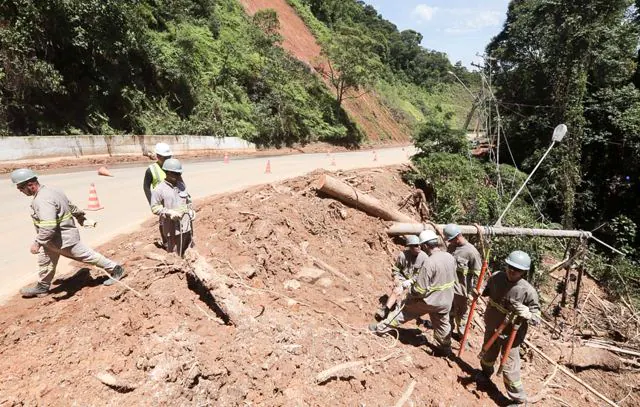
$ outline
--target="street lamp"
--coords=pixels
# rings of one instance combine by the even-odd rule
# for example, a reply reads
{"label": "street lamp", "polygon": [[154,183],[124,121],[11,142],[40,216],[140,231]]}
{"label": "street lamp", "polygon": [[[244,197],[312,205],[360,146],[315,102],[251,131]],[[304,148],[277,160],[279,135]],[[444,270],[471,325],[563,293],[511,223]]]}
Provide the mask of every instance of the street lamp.
{"label": "street lamp", "polygon": [[501,222],[504,216],[518,196],[524,188],[527,183],[531,178],[541,164],[554,146],[556,142],[560,142],[564,137],[568,130],[566,124],[561,124],[555,127],[552,137],[552,142],[551,144],[540,160],[519,189],[508,204],[494,225],[494,226],[498,227],[502,226]]}

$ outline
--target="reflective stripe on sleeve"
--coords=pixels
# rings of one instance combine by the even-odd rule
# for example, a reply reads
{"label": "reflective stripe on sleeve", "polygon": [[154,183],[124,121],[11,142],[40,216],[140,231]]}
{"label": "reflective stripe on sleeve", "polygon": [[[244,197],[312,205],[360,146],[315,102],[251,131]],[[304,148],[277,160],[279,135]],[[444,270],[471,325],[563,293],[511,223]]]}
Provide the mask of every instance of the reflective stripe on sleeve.
{"label": "reflective stripe on sleeve", "polygon": [[489,305],[493,307],[499,311],[506,315],[510,313],[509,310],[508,310],[493,300],[494,299],[489,298]]}
{"label": "reflective stripe on sleeve", "polygon": [[43,228],[55,228],[63,222],[72,218],[72,214],[69,212],[67,212],[58,218],[53,220],[40,220],[38,221],[34,219],[33,222],[36,227]]}

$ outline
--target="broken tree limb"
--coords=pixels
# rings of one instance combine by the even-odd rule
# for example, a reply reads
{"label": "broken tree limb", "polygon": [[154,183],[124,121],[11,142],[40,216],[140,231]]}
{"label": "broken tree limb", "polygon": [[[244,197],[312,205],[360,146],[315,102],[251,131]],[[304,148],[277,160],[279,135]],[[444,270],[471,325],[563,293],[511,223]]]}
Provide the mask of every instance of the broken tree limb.
{"label": "broken tree limb", "polygon": [[381,202],[374,198],[337,179],[327,175],[322,175],[313,185],[315,189],[332,197],[356,209],[361,210],[370,215],[389,221],[410,222],[416,221],[409,216],[397,210],[385,207]]}
{"label": "broken tree limb", "polygon": [[529,341],[525,339],[524,342],[533,350],[553,365],[558,367],[561,371],[575,381],[580,384],[592,393],[604,401],[610,406],[615,407],[619,407],[616,403],[600,393],[588,384],[576,376],[564,367],[560,365],[548,356]]}
{"label": "broken tree limb", "polygon": [[348,362],[337,365],[331,368],[325,370],[316,375],[316,383],[321,384],[325,382],[333,377],[344,377],[344,371],[347,370],[357,368],[364,366],[365,362],[363,361],[356,361],[352,362]]}
{"label": "broken tree limb", "polygon": [[341,278],[342,279],[347,282],[351,281],[345,274],[336,269],[325,262],[313,256],[308,254],[309,257],[312,261],[314,265]]}
{"label": "broken tree limb", "polygon": [[185,253],[184,262],[187,270],[193,274],[212,295],[215,300],[217,306],[222,313],[224,313],[229,323],[239,326],[250,319],[245,317],[245,307],[239,298],[233,294],[227,285],[228,279],[224,276],[217,273],[213,267],[194,249],[189,248]]}
{"label": "broken tree limb", "polygon": [[[541,229],[527,228],[505,227],[480,226],[482,233],[491,236],[524,236],[547,237],[582,238],[583,240],[592,236],[590,232],[578,230],[563,230]],[[432,226],[428,224],[399,222],[395,221],[387,230],[387,234],[391,236],[411,234],[418,234],[424,230],[429,229],[433,230]],[[474,225],[458,225],[463,234],[476,234],[478,230]],[[441,229],[446,225],[436,225]]]}
{"label": "broken tree limb", "polygon": [[133,390],[137,387],[135,384],[129,383],[122,380],[115,375],[105,371],[95,373],[94,377],[101,382],[107,386],[119,392],[123,393],[127,393]]}
{"label": "broken tree limb", "polygon": [[409,399],[414,390],[416,384],[416,380],[412,380],[411,382],[405,391],[402,396],[395,405],[395,407],[402,407]]}

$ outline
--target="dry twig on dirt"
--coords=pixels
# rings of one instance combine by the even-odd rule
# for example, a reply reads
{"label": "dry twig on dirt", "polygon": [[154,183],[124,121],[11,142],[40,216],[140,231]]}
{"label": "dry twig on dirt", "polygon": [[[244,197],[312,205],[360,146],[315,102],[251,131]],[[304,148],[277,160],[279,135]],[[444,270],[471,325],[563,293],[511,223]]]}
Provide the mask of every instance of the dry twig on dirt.
{"label": "dry twig on dirt", "polygon": [[415,380],[412,380],[405,391],[401,397],[396,403],[393,407],[401,407],[408,401],[412,394],[415,388],[416,382]]}

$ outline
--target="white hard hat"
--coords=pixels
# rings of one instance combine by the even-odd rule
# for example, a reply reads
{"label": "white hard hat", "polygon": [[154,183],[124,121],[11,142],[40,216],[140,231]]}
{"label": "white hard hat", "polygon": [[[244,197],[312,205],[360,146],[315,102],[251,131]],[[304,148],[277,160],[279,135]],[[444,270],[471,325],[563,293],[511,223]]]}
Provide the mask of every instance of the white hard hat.
{"label": "white hard hat", "polygon": [[420,240],[419,240],[418,236],[414,235],[406,235],[405,238],[405,245],[408,246],[416,246],[420,244]]}
{"label": "white hard hat", "polygon": [[162,168],[165,172],[173,172],[181,174],[183,171],[182,165],[178,159],[171,158],[164,161]]}
{"label": "white hard hat", "polygon": [[526,272],[530,269],[531,264],[531,260],[530,256],[526,253],[517,249],[516,251],[511,252],[508,256],[505,261],[508,265],[518,270]]}
{"label": "white hard hat", "polygon": [[460,228],[455,224],[449,224],[445,226],[443,231],[444,233],[445,238],[447,242],[450,241],[456,237],[461,234]]}
{"label": "white hard hat", "polygon": [[436,240],[436,242],[438,238],[434,231],[428,229],[423,231],[422,231],[419,236],[420,242],[421,244],[425,243],[429,241]]}
{"label": "white hard hat", "polygon": [[160,142],[162,143],[157,143],[155,146],[155,154],[164,157],[171,157],[173,154],[169,145],[166,143]]}
{"label": "white hard hat", "polygon": [[21,169],[14,170],[11,174],[11,179],[14,184],[20,184],[29,180],[37,178],[37,174],[32,170],[28,168],[19,168]]}

